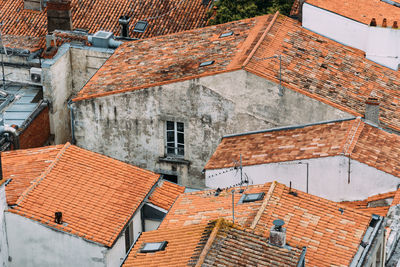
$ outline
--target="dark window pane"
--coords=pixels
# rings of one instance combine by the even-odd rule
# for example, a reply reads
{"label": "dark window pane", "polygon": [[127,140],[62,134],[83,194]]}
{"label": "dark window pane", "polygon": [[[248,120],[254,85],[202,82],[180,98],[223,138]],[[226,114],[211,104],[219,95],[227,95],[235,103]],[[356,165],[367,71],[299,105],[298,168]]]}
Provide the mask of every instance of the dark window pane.
{"label": "dark window pane", "polygon": [[167,130],[174,130],[174,122],[168,121],[167,122]]}
{"label": "dark window pane", "polygon": [[177,183],[178,182],[177,175],[172,175],[164,174],[163,177],[164,179],[174,183]]}
{"label": "dark window pane", "polygon": [[184,154],[184,146],[182,145],[178,145],[178,155],[179,155],[183,156]]}
{"label": "dark window pane", "polygon": [[174,132],[172,131],[168,131],[167,134],[167,142],[174,142]]}
{"label": "dark window pane", "polygon": [[184,132],[184,123],[177,122],[177,131],[182,132]]}
{"label": "dark window pane", "polygon": [[167,150],[167,154],[175,154],[175,149],[170,147],[168,147]]}
{"label": "dark window pane", "polygon": [[178,133],[177,135],[178,143],[179,143],[183,144],[184,142],[184,134],[182,133]]}

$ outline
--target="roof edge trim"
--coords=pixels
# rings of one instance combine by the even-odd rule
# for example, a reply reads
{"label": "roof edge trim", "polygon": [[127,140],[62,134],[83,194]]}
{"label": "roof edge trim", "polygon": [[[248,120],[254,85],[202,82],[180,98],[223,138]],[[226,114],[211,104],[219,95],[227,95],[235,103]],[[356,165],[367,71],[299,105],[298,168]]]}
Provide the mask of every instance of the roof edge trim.
{"label": "roof edge trim", "polygon": [[297,125],[280,127],[268,129],[263,130],[253,131],[242,133],[232,134],[223,136],[221,139],[235,137],[243,136],[261,133],[271,132],[285,130],[291,130],[303,128],[313,126],[324,124],[340,122],[348,121],[357,119],[358,117],[353,116],[348,118],[333,120],[324,121],[313,123]]}

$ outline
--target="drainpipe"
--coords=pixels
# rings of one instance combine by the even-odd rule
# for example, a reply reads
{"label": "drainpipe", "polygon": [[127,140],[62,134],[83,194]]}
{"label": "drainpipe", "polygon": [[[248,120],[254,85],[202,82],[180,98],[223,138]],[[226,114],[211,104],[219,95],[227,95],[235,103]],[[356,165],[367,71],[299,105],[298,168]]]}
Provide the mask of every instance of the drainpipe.
{"label": "drainpipe", "polygon": [[70,111],[70,115],[71,131],[71,142],[74,146],[76,143],[74,127],[75,122],[73,110],[73,107],[71,106],[72,102],[70,99],[67,104],[68,108]]}

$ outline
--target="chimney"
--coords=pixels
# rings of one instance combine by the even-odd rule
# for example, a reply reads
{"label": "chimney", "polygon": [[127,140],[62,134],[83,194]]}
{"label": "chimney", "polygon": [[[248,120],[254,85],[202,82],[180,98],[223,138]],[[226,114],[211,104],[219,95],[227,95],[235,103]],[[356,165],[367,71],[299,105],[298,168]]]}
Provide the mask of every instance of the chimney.
{"label": "chimney", "polygon": [[62,212],[55,212],[55,223],[60,224],[64,223],[62,221]]}
{"label": "chimney", "polygon": [[271,229],[270,230],[269,243],[276,246],[281,247],[283,247],[286,243],[286,229],[281,227],[284,225],[284,221],[279,219],[273,221],[273,225]]}
{"label": "chimney", "polygon": [[379,104],[380,104],[378,99],[374,93],[371,93],[371,94],[368,98],[365,103],[366,104],[365,113],[365,119],[370,122],[376,125],[379,125]]}
{"label": "chimney", "polygon": [[392,28],[397,29],[398,28],[398,24],[396,20],[395,22],[394,20]]}
{"label": "chimney", "polygon": [[122,16],[119,18],[119,22],[121,26],[121,36],[124,37],[129,37],[129,27],[130,17],[126,16]]}
{"label": "chimney", "polygon": [[373,17],[370,23],[370,26],[377,26],[376,19],[374,18]]}
{"label": "chimney", "polygon": [[41,11],[41,0],[24,0],[24,9],[34,10],[37,11]]}
{"label": "chimney", "polygon": [[72,30],[71,11],[70,7],[71,1],[72,0],[49,0],[47,3],[47,7],[48,29],[48,33],[50,33],[54,31],[55,30],[68,30],[68,31]]}
{"label": "chimney", "polygon": [[388,19],[384,18],[382,23],[382,27],[387,27],[387,20]]}

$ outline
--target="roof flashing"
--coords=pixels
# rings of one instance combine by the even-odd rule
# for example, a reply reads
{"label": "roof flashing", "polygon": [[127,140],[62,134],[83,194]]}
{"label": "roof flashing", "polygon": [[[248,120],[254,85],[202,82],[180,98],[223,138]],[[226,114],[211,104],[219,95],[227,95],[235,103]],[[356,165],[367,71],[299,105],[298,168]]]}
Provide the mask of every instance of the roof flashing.
{"label": "roof flashing", "polygon": [[140,248],[140,253],[149,253],[161,251],[165,250],[165,246],[166,247],[168,243],[167,241],[164,241],[160,242],[153,242],[145,243],[143,244],[141,250]]}

